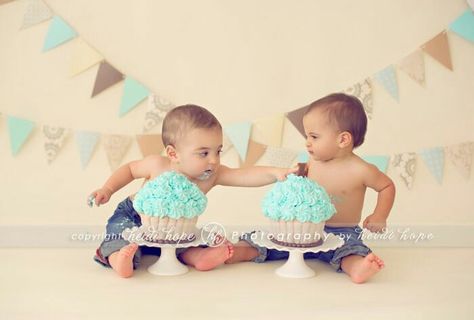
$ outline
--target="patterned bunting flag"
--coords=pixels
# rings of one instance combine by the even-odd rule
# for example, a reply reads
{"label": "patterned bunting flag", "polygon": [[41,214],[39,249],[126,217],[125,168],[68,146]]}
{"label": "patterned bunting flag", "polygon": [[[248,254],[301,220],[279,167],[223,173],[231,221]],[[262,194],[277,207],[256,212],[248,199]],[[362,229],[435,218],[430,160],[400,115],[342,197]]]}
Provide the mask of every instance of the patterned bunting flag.
{"label": "patterned bunting flag", "polygon": [[28,4],[24,15],[22,24],[21,29],[25,29],[32,26],[49,19],[53,16],[52,12],[48,6],[41,0],[28,0]]}
{"label": "patterned bunting flag", "polygon": [[376,166],[381,172],[386,173],[389,161],[389,156],[381,156],[373,155],[371,156],[362,156],[363,160]]}
{"label": "patterned bunting flag", "polygon": [[42,129],[44,143],[44,147],[48,164],[50,164],[57,156],[60,150],[64,144],[64,142],[68,136],[69,130],[64,128],[51,126],[45,124]]}
{"label": "patterned bunting flag", "polygon": [[76,141],[78,148],[80,156],[81,163],[83,170],[87,166],[92,156],[94,150],[100,138],[100,134],[95,132],[77,131],[75,134]]}
{"label": "patterned bunting flag", "polygon": [[398,64],[399,68],[414,80],[421,85],[424,86],[425,82],[425,71],[423,55],[421,50],[416,50],[411,54],[401,60]]}
{"label": "patterned bunting flag", "polygon": [[434,148],[426,149],[421,150],[419,153],[422,158],[427,166],[429,170],[439,183],[440,185],[442,182],[444,170],[444,153],[443,148],[439,147]]}
{"label": "patterned bunting flag", "polygon": [[117,169],[120,165],[131,143],[132,139],[130,136],[120,135],[103,135],[103,143],[112,172]]}
{"label": "patterned bunting flag", "polygon": [[374,77],[388,92],[398,103],[399,100],[399,96],[398,87],[395,70],[393,66],[391,65],[376,73]]}
{"label": "patterned bunting flag", "polygon": [[472,158],[474,150],[474,142],[467,142],[456,145],[446,147],[445,151],[448,157],[456,168],[458,169],[461,174],[465,179],[469,179],[471,170],[472,162]]}
{"label": "patterned bunting flag", "polygon": [[292,150],[287,149],[283,148],[279,148],[268,146],[265,153],[261,158],[259,162],[260,163],[277,167],[287,168],[291,167],[295,159],[298,155],[298,153]]}
{"label": "patterned bunting flag", "polygon": [[149,93],[148,89],[140,83],[127,75],[125,81],[121,103],[119,112],[119,116],[123,116],[138,105],[141,101],[148,97]]}
{"label": "patterned bunting flag", "polygon": [[259,141],[267,145],[270,145],[276,147],[280,147],[282,138],[284,119],[284,114],[278,114],[272,116],[258,119],[254,121],[252,133],[252,140]]}
{"label": "patterned bunting flag", "polygon": [[474,12],[470,9],[466,11],[459,17],[456,20],[450,24],[449,29],[456,33],[465,39],[469,41],[474,42]]}
{"label": "patterned bunting flag", "polygon": [[151,155],[160,155],[164,149],[164,146],[162,140],[162,136],[159,134],[151,134],[147,135],[137,135],[136,138],[138,144],[141,152],[144,158],[145,157]]}
{"label": "patterned bunting flag", "polygon": [[148,96],[148,104],[147,111],[145,115],[145,120],[143,130],[144,133],[149,132],[155,127],[162,122],[168,111],[169,111],[175,107],[174,104],[159,96],[153,93]]}
{"label": "patterned bunting flag", "polygon": [[34,127],[34,123],[28,120],[10,116],[8,116],[7,119],[8,127],[9,131],[10,139],[11,150],[13,155],[17,155],[19,151],[31,133]]}
{"label": "patterned bunting flag", "polygon": [[453,70],[451,59],[449,46],[446,31],[443,31],[432,39],[427,42],[423,45],[421,47],[422,50],[431,56],[440,63],[450,70]]}
{"label": "patterned bunting flag", "polygon": [[47,51],[60,45],[76,37],[77,33],[59,16],[54,16],[49,26],[43,48],[43,52]]}
{"label": "patterned bunting flag", "polygon": [[246,159],[248,146],[252,124],[251,122],[241,122],[243,123],[238,123],[228,126],[224,127],[224,131],[227,136],[231,141],[239,155],[241,160]]}
{"label": "patterned bunting flag", "polygon": [[103,60],[103,56],[91,47],[83,40],[80,37],[75,44],[75,49],[73,55],[71,67],[71,75],[73,76],[78,74],[97,64],[98,63]]}
{"label": "patterned bunting flag", "polygon": [[397,154],[393,157],[392,162],[393,167],[397,170],[399,174],[406,186],[410,189],[412,188],[416,169],[416,153],[404,153],[400,154]]}
{"label": "patterned bunting flag", "polygon": [[356,96],[361,101],[369,119],[373,119],[372,118],[373,113],[372,84],[369,78],[355,84],[351,87],[350,87],[343,91],[348,94]]}
{"label": "patterned bunting flag", "polygon": [[99,66],[94,86],[93,91],[91,97],[93,97],[115,84],[123,80],[124,77],[122,73],[105,61],[103,61]]}
{"label": "patterned bunting flag", "polygon": [[258,143],[250,139],[249,142],[247,156],[244,163],[240,166],[245,168],[253,166],[262,156],[265,152],[267,146],[263,144]]}

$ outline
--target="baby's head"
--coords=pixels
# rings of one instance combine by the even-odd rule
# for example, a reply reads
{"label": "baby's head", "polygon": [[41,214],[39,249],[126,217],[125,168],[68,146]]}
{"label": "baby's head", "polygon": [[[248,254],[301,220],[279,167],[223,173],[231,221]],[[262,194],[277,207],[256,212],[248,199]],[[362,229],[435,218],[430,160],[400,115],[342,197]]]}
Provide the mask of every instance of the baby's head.
{"label": "baby's head", "polygon": [[162,138],[166,153],[168,157],[178,171],[186,175],[192,179],[204,180],[210,177],[215,171],[220,163],[220,154],[222,147],[223,138],[221,125],[215,116],[203,107],[189,104],[177,107],[168,112],[163,121],[162,132]]}
{"label": "baby's head", "polygon": [[349,150],[351,151],[363,143],[367,128],[367,117],[362,104],[356,97],[342,93],[334,93],[315,101],[308,106],[303,118],[303,124],[307,138],[306,145],[311,156],[317,160],[329,160],[335,157],[342,152]]}

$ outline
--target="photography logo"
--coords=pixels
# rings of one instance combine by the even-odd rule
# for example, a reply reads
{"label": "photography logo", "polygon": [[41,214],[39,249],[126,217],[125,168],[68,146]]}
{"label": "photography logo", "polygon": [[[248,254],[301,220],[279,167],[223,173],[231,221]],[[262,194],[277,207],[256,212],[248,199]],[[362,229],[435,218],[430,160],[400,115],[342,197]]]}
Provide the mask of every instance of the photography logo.
{"label": "photography logo", "polygon": [[216,222],[211,222],[205,225],[204,225],[202,229],[201,230],[201,238],[205,240],[207,245],[210,247],[217,247],[221,245],[226,239],[226,231],[223,225],[220,224]]}

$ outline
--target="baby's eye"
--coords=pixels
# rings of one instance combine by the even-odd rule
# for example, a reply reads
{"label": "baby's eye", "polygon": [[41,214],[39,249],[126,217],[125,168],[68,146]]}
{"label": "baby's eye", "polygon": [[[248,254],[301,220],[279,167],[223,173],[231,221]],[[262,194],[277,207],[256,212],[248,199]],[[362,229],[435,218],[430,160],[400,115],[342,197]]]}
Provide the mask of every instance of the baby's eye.
{"label": "baby's eye", "polygon": [[202,157],[207,157],[209,153],[208,151],[204,151],[205,152],[201,152],[199,155]]}

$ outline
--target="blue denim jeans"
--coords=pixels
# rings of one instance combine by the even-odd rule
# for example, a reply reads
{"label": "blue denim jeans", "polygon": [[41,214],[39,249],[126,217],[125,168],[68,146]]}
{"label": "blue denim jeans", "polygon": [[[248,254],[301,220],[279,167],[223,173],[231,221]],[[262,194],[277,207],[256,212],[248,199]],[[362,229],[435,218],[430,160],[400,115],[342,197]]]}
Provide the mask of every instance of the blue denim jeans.
{"label": "blue denim jeans", "polygon": [[[344,257],[351,255],[367,256],[371,251],[361,240],[362,230],[359,226],[351,227],[331,227],[325,226],[324,229],[326,233],[332,233],[341,237],[344,239],[344,244],[339,248],[325,252],[311,253],[304,253],[304,259],[317,259],[329,263],[338,272],[342,272],[341,266],[341,262]],[[279,260],[288,259],[289,255],[288,251],[281,251],[274,249],[268,249],[257,245],[252,241],[250,236],[253,232],[244,235],[241,239],[245,241],[258,250],[259,254],[253,261],[258,263],[262,263],[265,261]]]}
{"label": "blue denim jeans", "polygon": [[[120,250],[123,247],[129,244],[130,242],[122,238],[122,233],[125,229],[135,227],[141,226],[141,219],[138,213],[134,210],[132,201],[127,197],[126,199],[119,203],[113,215],[108,220],[106,227],[106,236],[104,240],[96,251],[94,258],[95,261],[107,267],[111,267],[108,261],[108,257],[113,253]],[[138,267],[142,254],[147,254],[160,255],[161,251],[161,248],[141,246],[136,252],[133,259],[133,265],[135,270]]]}

